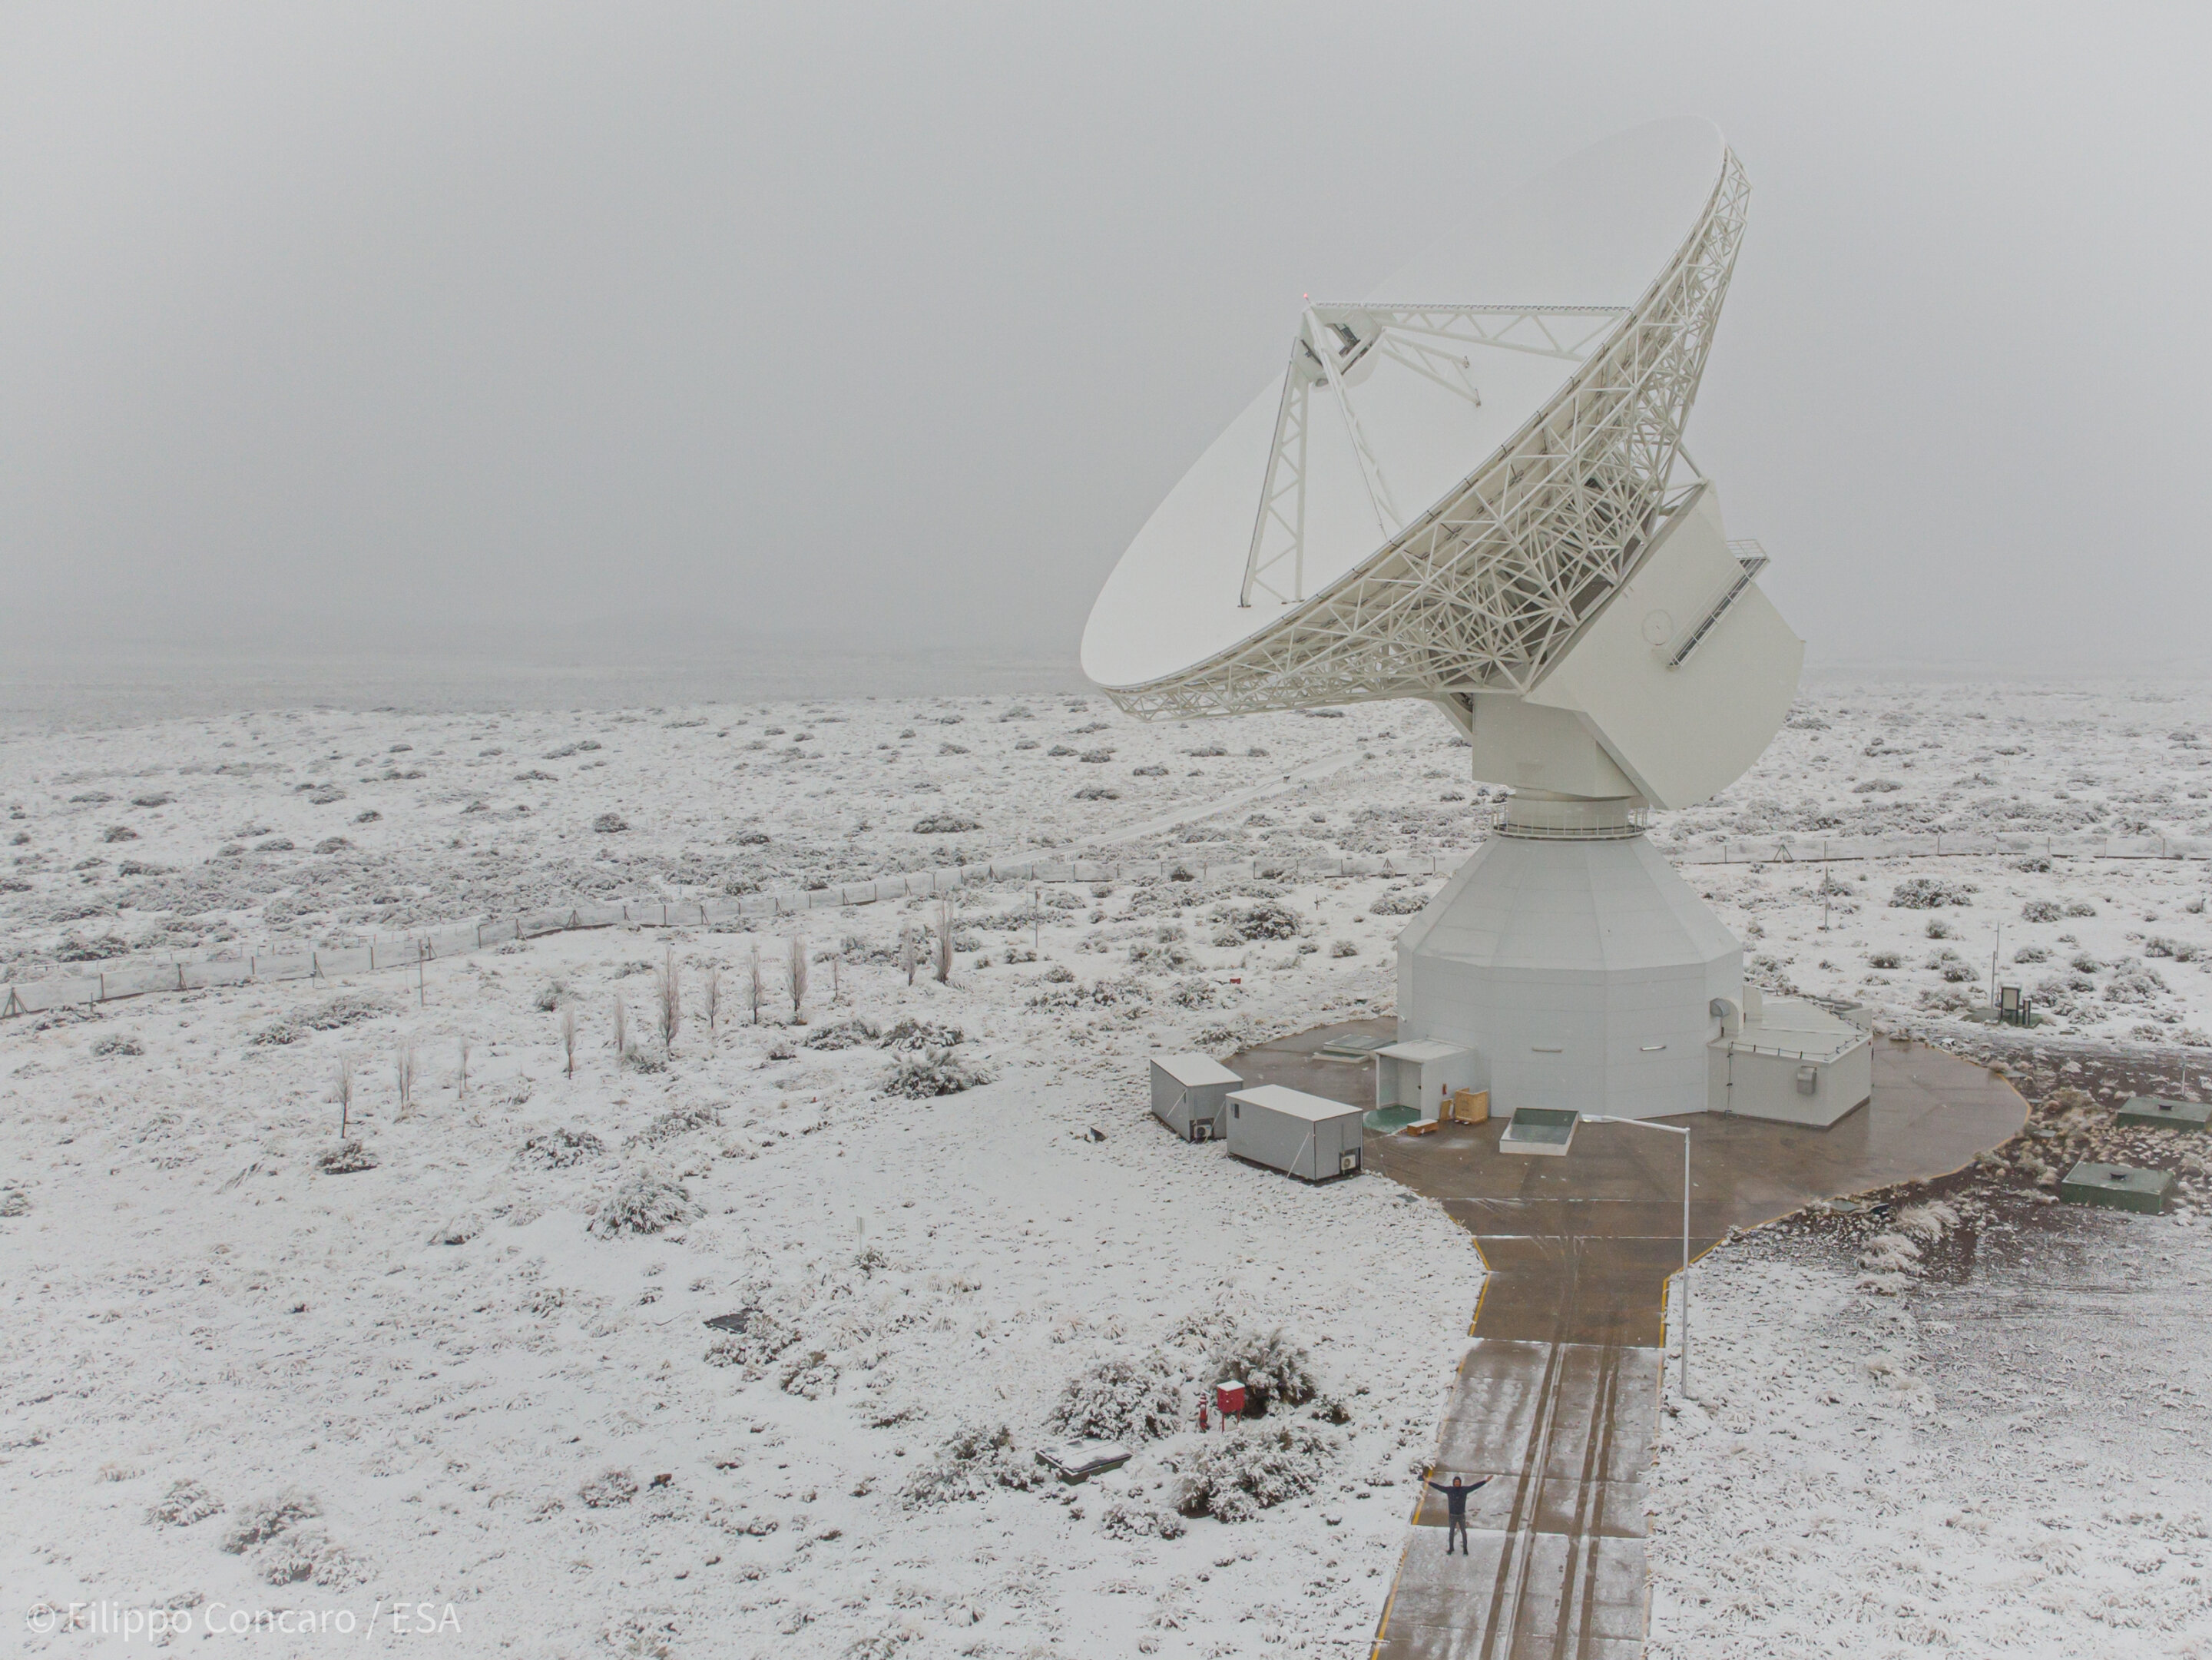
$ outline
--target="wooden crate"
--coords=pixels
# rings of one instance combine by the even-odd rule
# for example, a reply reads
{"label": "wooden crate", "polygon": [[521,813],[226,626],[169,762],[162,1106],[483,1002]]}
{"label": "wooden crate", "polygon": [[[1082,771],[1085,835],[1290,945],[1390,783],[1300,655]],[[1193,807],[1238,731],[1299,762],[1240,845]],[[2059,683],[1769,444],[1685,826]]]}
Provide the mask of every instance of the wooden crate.
{"label": "wooden crate", "polygon": [[1456,1091],[1450,1098],[1448,1108],[1448,1116],[1455,1122],[1464,1123],[1486,1123],[1490,1116],[1489,1091]]}

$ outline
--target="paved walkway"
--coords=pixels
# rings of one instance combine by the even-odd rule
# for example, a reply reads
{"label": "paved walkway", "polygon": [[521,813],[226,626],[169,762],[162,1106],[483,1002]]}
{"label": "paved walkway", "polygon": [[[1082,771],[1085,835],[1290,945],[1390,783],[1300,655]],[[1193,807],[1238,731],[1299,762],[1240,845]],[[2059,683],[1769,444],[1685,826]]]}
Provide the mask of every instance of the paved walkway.
{"label": "paved walkway", "polygon": [[[1443,1499],[1425,1494],[1376,1636],[1376,1660],[1639,1660],[1646,1623],[1644,1481],[1659,1396],[1668,1281],[1682,1256],[1680,1141],[1626,1126],[1583,1124],[1565,1158],[1499,1155],[1497,1122],[1414,1137],[1369,1135],[1367,1166],[1436,1199],[1474,1235],[1490,1272],[1438,1438],[1437,1477],[1492,1478],[1469,1504],[1470,1554],[1446,1559]],[[1982,1067],[1916,1043],[1876,1038],[1872,1104],[1826,1130],[1705,1113],[1686,1119],[1692,1128],[1691,1255],[1700,1256],[1733,1228],[1772,1220],[1817,1199],[1951,1171],[2019,1132],[2027,1107],[2009,1085]],[[1357,1104],[1372,1105],[1372,1067],[1322,1061],[1316,1051],[1344,1031],[1395,1031],[1388,1019],[1325,1028],[1239,1055],[1229,1064],[1249,1081],[1281,1083]]]}

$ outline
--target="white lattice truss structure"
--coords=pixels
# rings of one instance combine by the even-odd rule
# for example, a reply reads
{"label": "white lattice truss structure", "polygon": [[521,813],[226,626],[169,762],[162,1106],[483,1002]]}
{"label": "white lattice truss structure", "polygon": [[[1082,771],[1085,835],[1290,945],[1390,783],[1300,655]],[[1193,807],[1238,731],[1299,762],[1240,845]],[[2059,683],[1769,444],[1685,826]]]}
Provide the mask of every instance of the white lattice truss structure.
{"label": "white lattice truss structure", "polygon": [[[1190,718],[1415,696],[1463,709],[1473,693],[1527,691],[1634,568],[1653,531],[1698,482],[1682,441],[1744,228],[1749,185],[1731,152],[1702,216],[1671,263],[1633,307],[1386,305],[1310,307],[1301,320],[1244,575],[1243,604],[1285,606],[1273,627],[1185,671],[1107,693],[1120,708],[1141,718]],[[1479,398],[1454,343],[1581,358],[1585,363],[1561,392],[1471,476],[1413,520],[1399,526],[1381,465],[1365,444],[1339,374],[1346,356],[1371,347]],[[1379,553],[1310,599],[1301,593],[1304,437],[1314,400],[1326,387],[1349,429],[1385,543]]]}

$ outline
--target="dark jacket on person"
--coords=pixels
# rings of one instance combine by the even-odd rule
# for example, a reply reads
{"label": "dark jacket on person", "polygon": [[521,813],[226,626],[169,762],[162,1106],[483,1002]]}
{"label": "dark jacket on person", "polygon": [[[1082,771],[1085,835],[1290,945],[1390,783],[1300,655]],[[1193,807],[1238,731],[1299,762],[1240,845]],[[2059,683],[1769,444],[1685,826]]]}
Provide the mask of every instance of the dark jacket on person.
{"label": "dark jacket on person", "polygon": [[1446,1496],[1449,1517],[1455,1518],[1464,1519],[1468,1497],[1486,1483],[1490,1477],[1468,1484],[1446,1484],[1430,1480],[1425,1484]]}

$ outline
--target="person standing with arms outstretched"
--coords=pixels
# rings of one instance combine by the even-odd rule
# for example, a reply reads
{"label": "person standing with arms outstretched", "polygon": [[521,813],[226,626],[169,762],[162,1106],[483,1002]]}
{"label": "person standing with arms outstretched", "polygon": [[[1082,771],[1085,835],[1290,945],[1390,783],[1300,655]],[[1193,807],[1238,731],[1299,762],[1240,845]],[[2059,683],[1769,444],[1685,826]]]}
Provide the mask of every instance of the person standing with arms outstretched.
{"label": "person standing with arms outstretched", "polygon": [[1452,1541],[1457,1540],[1462,1555],[1470,1554],[1467,1535],[1466,1507],[1468,1495],[1485,1485],[1490,1478],[1486,1477],[1469,1485],[1463,1485],[1462,1477],[1455,1475],[1449,1486],[1431,1479],[1425,1481],[1426,1487],[1443,1494],[1447,1499],[1449,1523],[1447,1554],[1451,1554]]}

